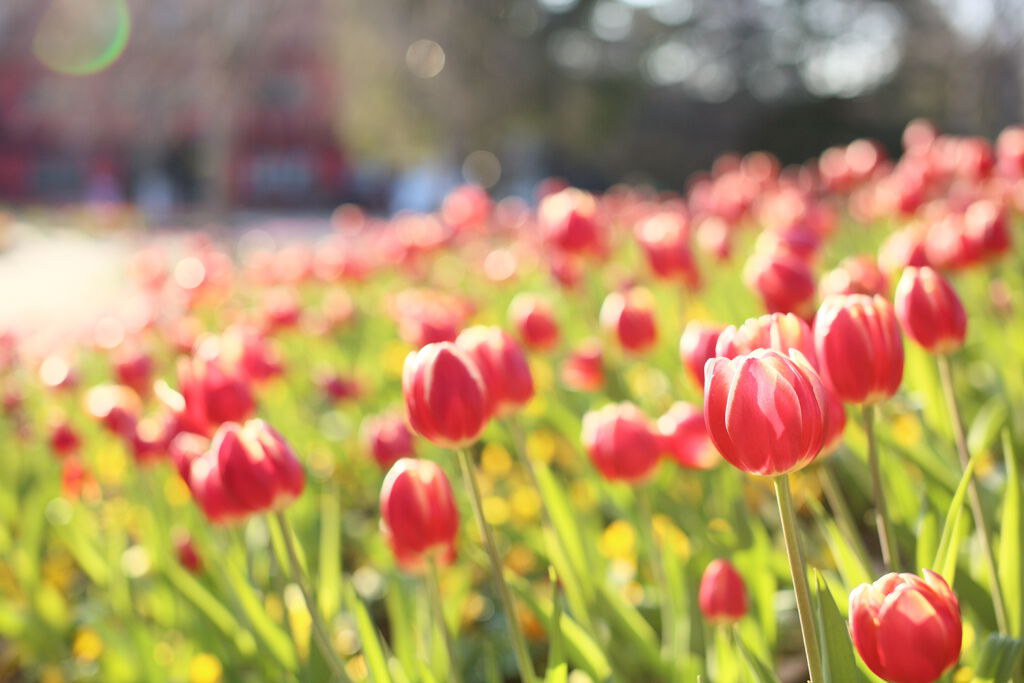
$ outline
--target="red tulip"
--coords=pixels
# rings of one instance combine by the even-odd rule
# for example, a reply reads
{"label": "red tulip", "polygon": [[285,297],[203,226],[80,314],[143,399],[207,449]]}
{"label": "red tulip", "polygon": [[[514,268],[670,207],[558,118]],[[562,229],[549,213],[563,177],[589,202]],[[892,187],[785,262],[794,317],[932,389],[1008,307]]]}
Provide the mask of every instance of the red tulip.
{"label": "red tulip", "polygon": [[819,377],[809,363],[798,351],[792,350],[785,356],[774,350],[760,349],[734,359],[715,358],[706,365],[704,416],[710,437],[722,456],[736,468],[752,474],[775,476],[800,469],[815,459],[821,452],[828,426],[829,396]]}
{"label": "red tulip", "polygon": [[444,198],[441,210],[441,217],[444,222],[457,232],[480,232],[485,230],[489,225],[492,208],[492,201],[486,190],[476,185],[468,184],[457,187]]}
{"label": "red tulip", "polygon": [[877,294],[884,296],[888,293],[888,279],[881,270],[873,257],[866,255],[845,258],[836,268],[826,273],[821,277],[818,288],[819,299],[824,299],[833,294],[849,294],[856,293],[872,295]]}
{"label": "red tulip", "polygon": [[558,249],[572,253],[587,252],[600,253],[603,248],[597,201],[591,194],[574,188],[568,188],[542,198],[538,210],[538,222],[543,233],[545,240]]}
{"label": "red tulip", "polygon": [[60,458],[64,458],[77,452],[80,446],[81,441],[77,434],[73,429],[68,421],[64,420],[60,420],[53,425],[50,435],[50,445],[55,455]]}
{"label": "red tulip", "polygon": [[920,268],[909,267],[905,270],[897,286],[895,294],[895,313],[905,333],[929,352],[942,354],[956,350],[963,345],[966,333],[967,318],[962,304],[956,292],[947,280],[935,270],[927,266]]}
{"label": "red tulip", "polygon": [[441,342],[427,345],[407,356],[403,370],[402,384],[409,423],[414,430],[435,444],[448,448],[461,448],[476,441],[490,417],[487,388],[480,370],[466,352],[449,342]]}
{"label": "red tulip", "polygon": [[689,227],[685,213],[678,211],[662,211],[649,216],[637,224],[635,231],[636,237],[644,251],[651,270],[658,276],[664,278],[678,278],[690,287],[696,287],[699,283],[699,276],[689,243]]}
{"label": "red tulip", "polygon": [[367,419],[363,423],[363,437],[371,454],[382,469],[388,468],[398,460],[404,457],[415,457],[415,450],[412,434],[401,417],[389,415],[383,415]]}
{"label": "red tulip", "polygon": [[199,573],[202,569],[202,562],[191,538],[187,533],[178,535],[174,540],[175,552],[178,560],[181,565],[191,573]]}
{"label": "red tulip", "polygon": [[549,305],[545,300],[538,296],[530,294],[518,294],[509,305],[509,317],[524,345],[531,350],[542,351],[549,350],[557,344],[559,337],[559,329]]}
{"label": "red tulip", "polygon": [[729,561],[721,558],[713,560],[708,566],[703,574],[699,590],[699,605],[704,618],[712,623],[718,624],[722,623],[727,624],[737,621],[745,616],[748,608],[746,591],[743,579]]}
{"label": "red tulip", "polygon": [[574,391],[587,392],[594,392],[600,389],[604,383],[603,354],[600,341],[596,339],[587,339],[571,352],[563,363],[561,370],[562,380],[566,387]]}
{"label": "red tulip", "polygon": [[740,327],[730,326],[723,330],[719,336],[715,348],[715,356],[730,358],[749,353],[757,348],[770,348],[786,355],[790,349],[798,349],[812,365],[816,366],[813,334],[809,325],[800,318],[791,313],[773,313],[746,320]]}
{"label": "red tulip", "polygon": [[691,404],[683,402],[676,402],[657,420],[657,429],[662,438],[663,450],[668,452],[681,466],[693,469],[707,469],[713,467],[721,460],[709,437],[702,410]]}
{"label": "red tulip", "polygon": [[217,358],[208,358],[199,355],[189,358],[181,358],[178,362],[178,376],[180,394],[159,382],[155,388],[158,395],[174,413],[182,430],[208,436],[212,435],[219,425],[226,422],[239,422],[251,417],[255,411],[255,404],[248,381],[239,369]]}
{"label": "red tulip", "polygon": [[964,215],[964,226],[965,236],[967,240],[982,259],[991,259],[1001,256],[1011,249],[1011,238],[1008,220],[1004,210],[995,202],[991,200],[979,200],[969,206]]}
{"label": "red tulip", "polygon": [[289,446],[279,434],[262,420],[252,419],[242,425],[232,422],[224,423],[219,427],[207,452],[192,461],[189,476],[189,484],[198,502],[212,522],[231,521],[253,514],[282,508],[303,492],[305,481],[304,470]]}
{"label": "red tulip", "polygon": [[[207,355],[219,355],[226,363],[235,365],[255,385],[281,375],[284,370],[283,360],[272,339],[256,327],[244,325],[232,325],[210,345],[216,350]],[[212,340],[205,340],[204,344],[208,343]]]}
{"label": "red tulip", "polygon": [[717,341],[725,326],[721,324],[697,320],[692,320],[686,324],[680,340],[680,355],[684,365],[699,386],[703,389],[705,376],[704,372],[706,361],[716,356],[716,349]]}
{"label": "red tulip", "polygon": [[427,344],[445,341],[453,341],[469,315],[470,309],[467,302],[457,297],[437,291],[421,289],[409,289],[401,292],[394,298],[392,308],[399,325],[399,332],[402,339],[414,347],[421,347]]}
{"label": "red tulip", "polygon": [[115,357],[114,362],[115,373],[120,384],[128,386],[141,396],[145,396],[151,389],[153,366],[153,361],[150,355],[139,349],[130,349],[119,352]]}
{"label": "red tulip", "polygon": [[86,412],[91,416],[101,422],[110,432],[122,436],[130,435],[133,431],[142,407],[141,401],[138,396],[131,388],[120,385],[98,385],[89,389],[85,395]]}
{"label": "red tulip", "polygon": [[648,418],[632,403],[608,404],[599,410],[587,412],[583,419],[581,441],[598,470],[609,480],[633,483],[641,481],[652,474],[658,463],[661,450],[660,440]]}
{"label": "red tulip", "polygon": [[768,312],[792,312],[806,318],[812,311],[815,292],[815,280],[809,265],[804,261],[786,252],[773,253],[755,253],[748,261],[744,268],[744,280],[751,289],[759,295]]}
{"label": "red tulip", "polygon": [[534,395],[534,387],[530,369],[521,348],[505,331],[495,326],[473,326],[462,331],[456,339],[456,345],[466,352],[480,370],[487,391],[490,414],[499,416],[506,415],[524,406]]}
{"label": "red tulip", "polygon": [[821,453],[821,456],[829,455],[837,449],[842,441],[847,421],[844,403],[834,392],[831,388],[826,385],[826,390],[829,396],[828,424]]}
{"label": "red tulip", "polygon": [[330,373],[317,378],[316,382],[328,401],[335,403],[356,398],[361,394],[361,389],[359,383],[353,378],[335,373]]}
{"label": "red tulip", "polygon": [[871,671],[889,683],[931,683],[937,680],[958,661],[962,642],[962,623],[958,600],[942,576],[924,569],[924,579],[909,573],[889,573],[871,584],[862,584],[850,594],[850,635],[857,652]]}
{"label": "red tulip", "polygon": [[839,398],[845,402],[862,404],[878,402],[892,396],[898,389],[902,379],[904,360],[903,341],[892,305],[881,296],[854,295],[831,296],[822,304],[814,323],[815,345],[822,376]]}
{"label": "red tulip", "polygon": [[600,320],[602,327],[616,336],[624,349],[630,352],[639,353],[649,350],[657,342],[657,331],[654,313],[654,299],[646,288],[635,287],[625,292],[611,292],[605,299],[600,312]]}
{"label": "red tulip", "polygon": [[432,461],[404,458],[397,461],[389,471],[383,483],[380,495],[381,529],[393,551],[399,566],[408,571],[417,571],[423,568],[428,557],[433,557],[442,564],[449,564],[455,559],[459,520],[458,512],[449,480],[442,469]]}

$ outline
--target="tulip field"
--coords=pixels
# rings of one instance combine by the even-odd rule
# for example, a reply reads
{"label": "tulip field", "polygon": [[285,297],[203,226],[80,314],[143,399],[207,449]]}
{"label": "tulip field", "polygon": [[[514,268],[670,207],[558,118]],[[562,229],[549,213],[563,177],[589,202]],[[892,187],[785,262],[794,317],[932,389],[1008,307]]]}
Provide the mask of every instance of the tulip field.
{"label": "tulip field", "polygon": [[951,683],[1024,681],[1024,258],[1024,128],[1008,128],[995,140],[949,136],[915,120],[895,158],[867,139],[827,150],[802,165],[784,167],[768,153],[728,155],[675,192],[627,185],[592,194],[549,179],[533,197],[494,199],[478,186],[458,187],[436,213],[376,217],[348,205],[333,212],[330,233],[311,241],[181,233],[146,237],[124,265],[119,303],[73,334],[14,327],[0,335],[0,429],[7,449],[0,465],[0,681],[293,681],[456,682]]}

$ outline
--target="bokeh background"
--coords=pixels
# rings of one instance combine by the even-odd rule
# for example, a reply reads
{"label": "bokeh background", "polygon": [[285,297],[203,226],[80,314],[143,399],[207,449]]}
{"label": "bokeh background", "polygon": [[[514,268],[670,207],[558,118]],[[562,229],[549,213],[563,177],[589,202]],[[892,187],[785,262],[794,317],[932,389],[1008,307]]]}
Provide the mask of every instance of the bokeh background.
{"label": "bokeh background", "polygon": [[770,150],[784,162],[804,161],[830,145],[867,136],[897,152],[900,132],[910,118],[929,117],[944,131],[990,136],[1019,119],[1024,93],[1024,3],[1020,0],[313,0],[4,0],[0,5],[0,204],[132,203],[150,225],[229,219],[240,210],[324,211],[350,200],[380,212],[433,208],[450,188],[466,180],[488,186],[494,194],[530,196],[540,179],[553,174],[593,190],[624,180],[677,189],[724,151]]}

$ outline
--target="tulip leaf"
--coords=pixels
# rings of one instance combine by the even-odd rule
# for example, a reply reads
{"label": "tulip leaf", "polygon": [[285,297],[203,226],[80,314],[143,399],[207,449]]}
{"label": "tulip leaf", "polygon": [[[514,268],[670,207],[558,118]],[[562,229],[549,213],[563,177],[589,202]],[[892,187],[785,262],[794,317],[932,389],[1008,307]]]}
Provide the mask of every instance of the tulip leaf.
{"label": "tulip leaf", "polygon": [[973,454],[988,450],[996,441],[999,436],[1000,430],[1006,421],[1008,411],[1005,397],[1000,394],[991,397],[979,410],[969,428],[967,438],[969,452]]}
{"label": "tulip leaf", "polygon": [[749,671],[756,683],[778,683],[779,679],[772,670],[770,666],[763,661],[745,642],[739,630],[737,628],[734,632],[734,637],[736,645],[746,662]]}
{"label": "tulip leaf", "polygon": [[329,618],[336,613],[341,600],[341,587],[342,569],[340,565],[342,532],[341,527],[341,508],[336,483],[327,486],[321,496],[320,527],[320,537],[317,567],[318,579],[318,600],[325,617]]}
{"label": "tulip leaf", "polygon": [[[565,644],[567,657],[578,667],[584,669],[596,681],[603,681],[609,678],[612,672],[611,667],[600,645],[595,642],[590,634],[568,615],[562,612],[560,622],[560,628]],[[526,580],[517,576],[508,575],[506,578],[509,586],[527,606],[546,629],[551,630],[553,626],[551,619],[553,609],[542,596],[540,596]]]}
{"label": "tulip leaf", "polygon": [[975,672],[973,683],[1009,683],[1018,667],[1024,647],[1024,641],[992,633],[985,642]]}
{"label": "tulip leaf", "polygon": [[932,569],[945,578],[948,583],[952,585],[955,575],[960,542],[962,537],[961,526],[964,501],[976,464],[978,456],[982,451],[976,451],[964,471],[962,478],[950,502]]}
{"label": "tulip leaf", "polygon": [[256,644],[251,634],[241,626],[229,610],[199,582],[177,564],[168,563],[163,569],[165,576],[175,589],[201,612],[225,635],[232,639],[242,654],[250,655],[256,652]]}
{"label": "tulip leaf", "polygon": [[846,622],[842,616],[829,588],[820,573],[815,572],[817,615],[816,619],[819,636],[824,674],[826,683],[851,683],[865,680],[857,666]]}
{"label": "tulip leaf", "polygon": [[348,606],[355,616],[357,629],[362,646],[362,650],[370,678],[375,683],[390,683],[391,677],[383,645],[376,627],[366,607],[353,588],[351,582],[347,582],[345,587]]}
{"label": "tulip leaf", "polygon": [[600,585],[598,589],[598,599],[606,617],[609,621],[613,631],[616,635],[627,640],[635,653],[641,656],[647,669],[653,672],[661,670],[661,657],[656,633],[644,617],[610,586]]}
{"label": "tulip leaf", "polygon": [[916,530],[915,567],[923,567],[928,566],[935,556],[937,551],[938,537],[938,520],[936,514],[927,505],[921,517]]}
{"label": "tulip leaf", "polygon": [[564,638],[562,630],[562,603],[563,599],[555,570],[551,568],[549,572],[555,592],[552,602],[551,618],[548,633],[549,649],[547,667],[543,683],[566,683],[568,676],[568,665],[565,658],[564,647]]}
{"label": "tulip leaf", "polygon": [[1022,489],[1020,465],[1008,432],[1004,430],[1002,435],[1003,453],[1006,464],[1006,487],[1003,502],[1001,528],[998,555],[1000,581],[1004,596],[1011,634],[1022,636],[1022,612],[1024,612],[1024,570],[1021,555],[1024,550],[1024,507],[1022,507]]}

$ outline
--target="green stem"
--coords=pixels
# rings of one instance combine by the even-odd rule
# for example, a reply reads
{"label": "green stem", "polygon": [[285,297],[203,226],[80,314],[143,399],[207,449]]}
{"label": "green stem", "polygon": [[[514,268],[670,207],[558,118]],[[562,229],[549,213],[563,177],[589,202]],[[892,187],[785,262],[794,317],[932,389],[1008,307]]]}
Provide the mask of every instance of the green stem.
{"label": "green stem", "polygon": [[520,630],[511,595],[503,574],[503,565],[499,556],[491,527],[483,515],[482,500],[467,448],[459,448],[457,452],[465,486],[469,495],[472,508],[491,566],[492,572],[501,603],[508,622],[515,656],[520,675],[524,683],[536,683],[536,677],[523,634]]}
{"label": "green stem", "polygon": [[[998,629],[1003,635],[1009,631],[1004,599],[993,549],[990,527],[986,521],[975,477],[971,477],[968,486],[968,496],[975,525],[979,532],[983,557],[989,571],[992,588],[992,600]],[[955,443],[962,470],[967,467],[970,457],[962,419],[957,402],[953,382],[951,364],[947,355],[939,354],[937,361],[946,402],[953,426]]]}
{"label": "green stem", "polygon": [[833,471],[835,463],[827,461],[821,463],[817,469],[823,493],[836,520],[838,526],[846,541],[852,548],[864,567],[870,570],[869,556],[858,531],[849,508],[837,482]]}
{"label": "green stem", "polygon": [[778,502],[784,540],[790,567],[810,677],[810,683],[824,683],[824,679],[817,634],[815,628],[808,585],[801,546],[796,525],[794,508],[787,473],[774,478],[774,484]]}
{"label": "green stem", "polygon": [[436,624],[436,628],[440,629],[443,635],[444,643],[448,661],[448,680],[458,683],[461,681],[461,674],[457,664],[452,637],[447,625],[444,614],[438,569],[435,557],[431,554],[428,558],[428,569],[426,582],[428,597]]}
{"label": "green stem", "polygon": [[675,634],[675,617],[670,598],[670,590],[660,550],[654,532],[653,518],[647,485],[641,484],[634,489],[638,518],[638,525],[642,540],[648,550],[651,567],[658,590],[662,624],[662,653],[671,661],[675,661],[676,655],[674,651],[676,643]]}
{"label": "green stem", "polygon": [[300,564],[291,528],[283,512],[278,510],[272,514],[278,525],[283,538],[288,557],[292,581],[299,587],[311,616],[314,638],[326,662],[331,669],[334,680],[349,681],[342,662],[338,654],[333,648],[315,595],[310,588]]}
{"label": "green stem", "polygon": [[862,407],[863,427],[867,438],[868,454],[868,463],[872,484],[876,515],[876,522],[884,565],[888,571],[898,571],[899,565],[899,555],[889,518],[879,462],[877,446],[874,431],[874,405],[867,404]]}

